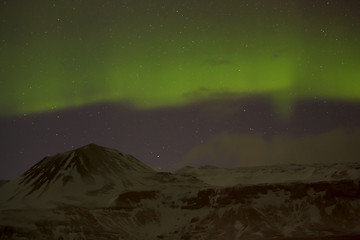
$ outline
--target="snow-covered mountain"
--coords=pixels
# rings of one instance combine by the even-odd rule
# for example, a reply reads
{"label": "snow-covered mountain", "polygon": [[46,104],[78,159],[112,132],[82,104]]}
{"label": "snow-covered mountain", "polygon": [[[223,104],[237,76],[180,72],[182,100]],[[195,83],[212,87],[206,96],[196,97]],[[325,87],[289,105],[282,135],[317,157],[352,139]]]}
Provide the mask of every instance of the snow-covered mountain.
{"label": "snow-covered mountain", "polygon": [[[39,205],[43,207],[61,204],[68,204],[86,206],[93,206],[102,205],[112,190],[119,192],[128,189],[142,189],[146,183],[144,179],[148,174],[155,174],[154,170],[142,163],[131,155],[127,155],[115,150],[98,146],[94,144],[90,144],[75,150],[63,153],[43,159],[17,178],[11,181],[2,188],[1,200],[12,200],[8,202],[12,205],[18,206]],[[98,195],[107,196],[99,198]]]}
{"label": "snow-covered mountain", "polygon": [[20,176],[0,187],[0,239],[156,239],[322,239],[360,239],[360,163],[321,165],[292,165],[230,169],[223,169],[214,167],[188,168],[181,169],[174,173],[156,172],[133,157],[114,150],[91,144],[75,150],[45,158]]}
{"label": "snow-covered mountain", "polygon": [[360,166],[359,162],[352,163],[314,164],[302,165],[298,164],[280,165],[268,166],[246,167],[229,169],[212,166],[194,167],[189,166],[176,171],[177,174],[187,175],[191,175],[196,177],[211,185],[218,186],[231,186],[239,184],[247,185],[246,184],[279,183],[285,183],[298,182],[307,183],[323,181],[356,180],[359,179],[360,173]]}

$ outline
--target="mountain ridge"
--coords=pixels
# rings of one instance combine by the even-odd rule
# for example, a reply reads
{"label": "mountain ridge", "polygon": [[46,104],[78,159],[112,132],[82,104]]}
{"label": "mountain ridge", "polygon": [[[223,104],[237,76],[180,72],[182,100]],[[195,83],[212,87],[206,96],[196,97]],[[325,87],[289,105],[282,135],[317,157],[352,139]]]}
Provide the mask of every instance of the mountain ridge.
{"label": "mountain ridge", "polygon": [[154,174],[155,171],[132,156],[127,154],[124,154],[116,150],[99,146],[92,143],[79,148],[51,156],[45,157],[18,177],[8,182],[2,187],[11,192],[8,200],[24,200],[28,198],[34,199],[34,203],[42,196],[47,195],[51,199],[53,195],[59,197],[59,199],[63,198],[62,194],[67,198],[72,198],[81,197],[88,192],[104,192],[101,190],[112,188],[125,189],[147,184],[143,181],[144,175]]}
{"label": "mountain ridge", "polygon": [[19,177],[10,181],[0,188],[0,238],[11,239],[21,237],[27,239],[112,239],[144,240],[163,239],[171,240],[202,239],[224,240],[271,239],[287,240],[300,239],[354,239],[360,239],[360,163],[311,165],[291,165],[228,169],[207,166],[198,168],[188,167],[173,173],[155,171],[130,155],[94,144],[90,144],[77,149],[44,158]]}

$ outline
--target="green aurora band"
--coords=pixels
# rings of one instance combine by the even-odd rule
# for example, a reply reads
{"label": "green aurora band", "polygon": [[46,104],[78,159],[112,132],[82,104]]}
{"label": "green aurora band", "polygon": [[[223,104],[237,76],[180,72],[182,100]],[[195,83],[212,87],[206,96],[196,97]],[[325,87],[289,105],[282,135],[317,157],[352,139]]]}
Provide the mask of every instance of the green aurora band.
{"label": "green aurora band", "polygon": [[[300,99],[317,98],[356,101],[360,100],[360,32],[357,18],[349,14],[345,17],[343,10],[337,6],[324,7],[322,15],[314,20],[318,14],[299,10],[300,1],[268,1],[259,6],[249,0],[247,8],[236,6],[220,7],[220,1],[215,1],[215,6],[205,7],[194,1],[191,10],[178,2],[160,9],[159,5],[143,2],[142,6],[113,6],[110,12],[87,8],[76,1],[74,6],[69,3],[57,7],[47,6],[42,10],[35,7],[28,9],[23,6],[8,3],[8,7],[2,7],[0,13],[6,21],[1,24],[0,67],[0,105],[1,115],[33,113],[79,106],[100,102],[127,102],[139,108],[178,106],[220,95],[264,95],[270,97],[279,112],[285,115],[293,102]],[[275,3],[277,11],[272,11]],[[279,9],[285,10],[280,14]]]}

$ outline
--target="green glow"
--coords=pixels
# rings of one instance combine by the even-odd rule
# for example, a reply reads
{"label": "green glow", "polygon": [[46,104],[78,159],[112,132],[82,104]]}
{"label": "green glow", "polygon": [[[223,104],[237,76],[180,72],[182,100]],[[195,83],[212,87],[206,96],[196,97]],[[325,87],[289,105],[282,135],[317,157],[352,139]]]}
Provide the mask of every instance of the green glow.
{"label": "green glow", "polygon": [[[43,17],[34,17],[31,11],[21,16],[21,22],[18,21],[16,27],[21,34],[20,39],[16,39],[11,29],[2,28],[4,42],[0,45],[1,85],[1,115],[30,113],[85,105],[90,103],[106,101],[125,101],[141,108],[149,108],[182,105],[220,93],[232,93],[241,95],[254,94],[264,94],[271,97],[280,112],[286,113],[289,105],[297,99],[317,97],[360,101],[360,57],[359,32],[356,25],[351,25],[355,19],[337,14],[336,24],[325,24],[329,17],[315,23],[310,19],[298,15],[297,5],[288,7],[292,14],[284,15],[273,13],[268,9],[272,4],[267,5],[258,11],[252,5],[249,9],[241,8],[227,9],[232,15],[213,14],[218,8],[208,9],[196,8],[192,10],[180,9],[179,13],[172,11],[168,14],[161,12],[157,18],[155,13],[148,15],[144,13],[145,5],[131,14],[117,8],[123,19],[104,19],[99,22],[87,22],[82,26],[86,15],[73,16],[72,22],[53,18],[51,10],[45,12]],[[19,7],[14,5],[8,8],[2,8],[0,14],[15,21],[11,14]],[[149,9],[158,10],[156,4]],[[94,28],[88,28],[91,23],[95,24]],[[58,16],[64,16],[65,11]]]}

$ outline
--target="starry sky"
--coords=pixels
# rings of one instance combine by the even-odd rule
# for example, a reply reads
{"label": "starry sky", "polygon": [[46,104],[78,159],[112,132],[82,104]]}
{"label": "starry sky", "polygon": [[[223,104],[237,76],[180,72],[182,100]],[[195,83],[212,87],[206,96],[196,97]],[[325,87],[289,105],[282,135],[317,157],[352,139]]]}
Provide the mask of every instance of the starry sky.
{"label": "starry sky", "polygon": [[142,0],[125,1],[121,0],[88,1],[74,0],[28,1],[0,1],[0,153],[0,179],[13,179],[45,156],[73,149],[92,142],[131,154],[157,170],[171,171],[187,165],[212,165],[227,167],[295,163],[358,161],[360,135],[360,2],[356,0]]}

